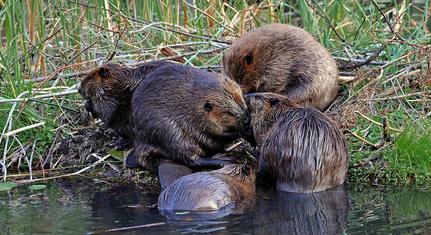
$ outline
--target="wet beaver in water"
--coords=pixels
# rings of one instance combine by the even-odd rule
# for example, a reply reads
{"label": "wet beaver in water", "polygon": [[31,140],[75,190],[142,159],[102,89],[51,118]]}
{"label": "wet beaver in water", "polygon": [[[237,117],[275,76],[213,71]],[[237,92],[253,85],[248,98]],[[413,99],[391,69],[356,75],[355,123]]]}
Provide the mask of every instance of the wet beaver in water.
{"label": "wet beaver in water", "polygon": [[259,170],[262,175],[271,177],[278,190],[293,192],[313,192],[322,191],[344,183],[348,169],[348,152],[346,143],[342,134],[333,122],[318,110],[311,108],[298,108],[285,96],[269,93],[246,94],[246,101],[252,117],[251,124],[256,141],[260,149]]}
{"label": "wet beaver in water", "polygon": [[139,85],[133,95],[132,102],[132,120],[134,128],[133,145],[134,150],[127,156],[126,165],[130,167],[145,166],[147,161],[154,157],[159,158],[165,158],[180,162],[188,166],[222,166],[223,161],[209,158],[215,154],[221,152],[230,143],[239,137],[245,127],[249,126],[250,118],[240,87],[233,80],[196,68],[172,64],[156,70],[151,73]]}
{"label": "wet beaver in water", "polygon": [[230,206],[234,207],[245,199],[252,197],[255,193],[255,174],[252,168],[242,164],[234,164],[230,165],[226,165],[222,168],[217,170],[196,173],[184,176],[177,180],[161,192],[158,201],[158,206],[159,210],[166,211],[187,210],[185,211],[212,211],[221,209]]}
{"label": "wet beaver in water", "polygon": [[139,83],[152,71],[156,69],[172,63],[165,61],[152,61],[144,64],[136,68],[131,68],[112,63],[109,63],[95,69],[86,76],[81,82],[79,89],[79,93],[86,99],[85,106],[86,110],[91,113],[94,118],[99,118],[104,122],[106,126],[113,129],[120,138],[112,143],[111,145],[119,149],[125,149],[131,146],[131,130],[128,125],[131,111],[131,101],[133,92]]}
{"label": "wet beaver in water", "polygon": [[335,61],[327,50],[321,45],[307,32],[300,28],[284,24],[270,24],[250,31],[234,42],[232,46],[224,53],[223,60],[223,70],[226,75],[239,83],[245,94],[259,92],[270,92],[285,95],[301,106],[312,107],[321,110],[325,110],[336,97],[338,90],[338,69]]}

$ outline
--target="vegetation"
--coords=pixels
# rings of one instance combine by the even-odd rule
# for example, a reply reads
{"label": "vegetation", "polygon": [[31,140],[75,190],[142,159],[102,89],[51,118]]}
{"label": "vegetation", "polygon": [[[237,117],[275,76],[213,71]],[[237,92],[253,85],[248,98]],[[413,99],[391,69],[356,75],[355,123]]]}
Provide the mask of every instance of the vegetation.
{"label": "vegetation", "polygon": [[75,134],[84,127],[78,123],[79,105],[83,102],[75,90],[80,75],[102,63],[111,60],[132,66],[148,60],[171,59],[190,65],[219,71],[223,48],[227,48],[230,42],[251,28],[273,22],[289,23],[303,27],[317,38],[338,60],[343,81],[341,95],[327,112],[333,118],[338,121],[347,134],[351,154],[350,181],[392,185],[427,184],[431,182],[430,127],[428,119],[431,115],[430,103],[431,77],[430,69],[431,43],[430,1],[384,0],[294,0],[235,1],[201,0],[150,0],[146,1],[124,0],[51,1],[30,0],[24,1],[0,0],[0,83],[0,125],[2,132],[0,139],[0,170],[3,181],[39,178],[47,172],[54,175],[72,167],[62,156],[52,157],[62,140]]}

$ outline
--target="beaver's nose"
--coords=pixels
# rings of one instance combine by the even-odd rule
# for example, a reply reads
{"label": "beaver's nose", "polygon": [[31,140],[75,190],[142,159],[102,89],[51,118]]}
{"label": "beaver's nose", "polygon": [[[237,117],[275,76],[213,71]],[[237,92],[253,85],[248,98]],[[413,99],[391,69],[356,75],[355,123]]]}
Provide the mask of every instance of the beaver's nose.
{"label": "beaver's nose", "polygon": [[247,107],[251,106],[250,105],[250,103],[252,99],[253,98],[257,95],[255,93],[251,93],[249,94],[244,95],[244,97]]}
{"label": "beaver's nose", "polygon": [[87,111],[91,112],[92,110],[92,102],[90,100],[86,100],[85,105],[84,106]]}
{"label": "beaver's nose", "polygon": [[251,122],[251,118],[250,114],[247,114],[242,120],[243,125],[245,126],[249,126]]}

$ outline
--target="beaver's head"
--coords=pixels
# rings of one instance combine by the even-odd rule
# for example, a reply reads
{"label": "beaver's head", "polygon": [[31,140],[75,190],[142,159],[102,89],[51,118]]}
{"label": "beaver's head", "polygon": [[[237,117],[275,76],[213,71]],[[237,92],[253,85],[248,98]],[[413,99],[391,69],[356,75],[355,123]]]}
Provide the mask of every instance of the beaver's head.
{"label": "beaver's head", "polygon": [[240,38],[235,41],[223,54],[223,73],[230,78],[236,81],[241,87],[244,94],[247,94],[262,91],[262,89],[268,90],[265,80],[268,70],[272,70],[276,65],[281,52],[278,50],[280,47],[281,41],[279,34],[275,35],[272,32],[273,30],[264,27],[249,31]]}
{"label": "beaver's head", "polygon": [[222,77],[218,77],[219,82],[218,89],[214,91],[210,91],[206,96],[202,104],[200,104],[204,112],[205,119],[208,120],[204,125],[204,131],[215,137],[227,138],[226,140],[239,137],[249,125],[251,118],[240,88],[235,82],[227,78]]}
{"label": "beaver's head", "polygon": [[245,99],[247,104],[248,109],[251,115],[251,124],[256,142],[259,144],[261,142],[261,138],[272,126],[276,121],[279,115],[286,109],[294,107],[298,107],[297,105],[285,96],[273,93],[253,93],[245,95]]}
{"label": "beaver's head", "polygon": [[87,75],[81,82],[81,84],[78,90],[81,95],[86,99],[85,108],[91,113],[93,117],[98,118],[105,122],[109,122],[113,114],[116,110],[119,104],[125,99],[127,95],[125,91],[127,88],[126,80],[128,75],[127,69],[117,64],[107,64],[94,70]]}

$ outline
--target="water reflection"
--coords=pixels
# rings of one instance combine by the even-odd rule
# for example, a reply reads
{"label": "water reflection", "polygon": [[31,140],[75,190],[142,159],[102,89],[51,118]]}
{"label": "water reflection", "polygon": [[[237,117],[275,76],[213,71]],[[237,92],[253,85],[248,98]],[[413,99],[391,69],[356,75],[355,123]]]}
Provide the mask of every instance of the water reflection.
{"label": "water reflection", "polygon": [[342,186],[323,192],[304,194],[277,192],[271,195],[265,200],[260,200],[256,208],[256,218],[254,222],[257,234],[337,234],[342,232],[347,228],[348,196],[346,187]]}
{"label": "water reflection", "polygon": [[0,191],[0,234],[68,234],[105,233],[110,229],[122,228],[141,225],[157,224],[149,228],[129,229],[108,234],[176,234],[180,233],[245,234],[334,234],[346,233],[351,234],[376,233],[431,233],[431,191],[378,190],[373,188],[357,191],[353,187],[348,189],[344,186],[329,191],[311,194],[299,194],[270,191],[259,189],[256,200],[241,210],[228,210],[211,214],[160,214],[158,210],[150,207],[157,202],[157,193],[146,192],[133,185],[110,186],[79,182],[73,183],[50,184],[46,189],[39,191],[32,191],[23,186],[8,193]]}

